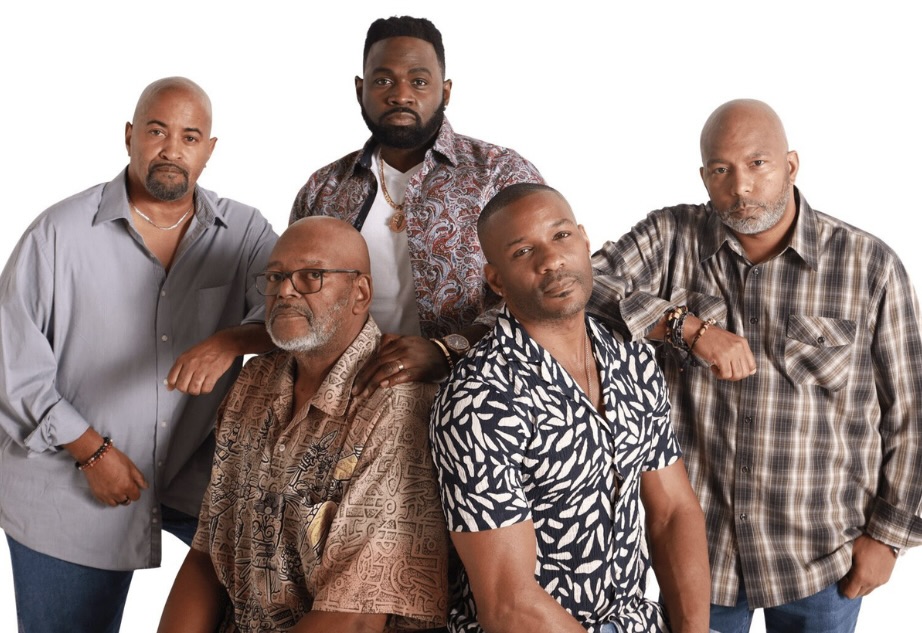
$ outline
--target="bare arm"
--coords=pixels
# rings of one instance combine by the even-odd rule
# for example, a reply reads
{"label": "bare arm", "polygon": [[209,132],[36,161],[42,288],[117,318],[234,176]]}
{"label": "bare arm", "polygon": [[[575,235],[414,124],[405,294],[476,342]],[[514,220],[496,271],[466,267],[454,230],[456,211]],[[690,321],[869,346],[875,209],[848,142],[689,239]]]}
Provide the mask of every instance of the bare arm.
{"label": "bare arm", "polygon": [[221,330],[183,353],[177,359],[167,376],[168,388],[194,395],[209,393],[238,356],[260,353],[270,350],[273,346],[263,323],[251,323]]}
{"label": "bare arm", "polygon": [[479,624],[489,633],[532,631],[553,631],[561,633],[585,633],[585,629],[537,583],[534,573],[536,562],[536,540],[533,523],[528,521],[507,527],[471,533],[452,532],[451,537],[468,575],[476,604]]}
{"label": "bare arm", "polygon": [[[110,506],[125,505],[140,498],[141,491],[149,487],[146,480],[132,460],[118,450],[114,442],[108,451],[89,468],[83,470],[93,495],[101,502]],[[90,426],[78,439],[64,445],[78,463],[84,464],[103,444],[103,437]]]}
{"label": "bare arm", "polygon": [[665,468],[643,473],[641,480],[641,498],[646,512],[648,533],[651,544],[652,564],[660,586],[673,633],[707,633],[709,620],[710,576],[703,513],[688,480],[683,461],[679,461]]}
{"label": "bare arm", "polygon": [[310,611],[302,617],[294,627],[290,629],[291,633],[379,633],[383,631],[387,620],[387,614],[348,613],[340,612]]}
{"label": "bare arm", "polygon": [[166,603],[157,633],[214,633],[222,617],[226,598],[226,593],[215,573],[209,554],[192,548],[188,553],[177,575]]}

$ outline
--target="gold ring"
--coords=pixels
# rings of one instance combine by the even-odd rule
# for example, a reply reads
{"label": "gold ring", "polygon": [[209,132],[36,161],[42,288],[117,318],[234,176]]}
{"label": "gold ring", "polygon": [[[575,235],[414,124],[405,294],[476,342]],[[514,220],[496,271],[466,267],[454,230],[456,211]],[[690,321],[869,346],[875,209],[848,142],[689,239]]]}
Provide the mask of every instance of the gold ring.
{"label": "gold ring", "polygon": [[400,372],[404,371],[405,368],[402,362],[398,360],[398,372]]}

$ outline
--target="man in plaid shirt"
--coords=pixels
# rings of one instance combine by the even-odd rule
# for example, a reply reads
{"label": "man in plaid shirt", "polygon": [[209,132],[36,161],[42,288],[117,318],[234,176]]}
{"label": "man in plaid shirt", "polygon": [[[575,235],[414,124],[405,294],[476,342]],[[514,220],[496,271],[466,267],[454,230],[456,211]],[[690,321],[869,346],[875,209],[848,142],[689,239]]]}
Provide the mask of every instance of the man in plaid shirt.
{"label": "man in plaid shirt", "polygon": [[590,311],[613,322],[628,336],[665,340],[658,353],[671,391],[673,418],[690,477],[705,512],[712,577],[711,629],[720,632],[748,630],[754,608],[764,608],[767,631],[854,631],[862,597],[888,581],[900,550],[922,543],[922,518],[918,517],[922,488],[922,410],[922,351],[918,304],[906,271],[892,250],[873,236],[811,208],[794,184],[800,163],[796,152],[789,151],[782,123],[772,108],[758,101],[738,100],[721,105],[707,120],[701,135],[702,178],[711,200],[707,205],[683,205],[654,211],[617,242],[608,242],[593,258],[596,280]]}

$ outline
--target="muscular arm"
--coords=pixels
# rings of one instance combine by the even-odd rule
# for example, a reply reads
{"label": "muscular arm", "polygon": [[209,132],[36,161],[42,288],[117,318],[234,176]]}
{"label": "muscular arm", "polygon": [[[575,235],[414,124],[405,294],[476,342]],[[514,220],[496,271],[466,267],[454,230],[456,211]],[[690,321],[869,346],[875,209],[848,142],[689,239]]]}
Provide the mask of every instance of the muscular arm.
{"label": "muscular arm", "polygon": [[662,592],[672,631],[676,633],[696,632],[704,633],[708,632],[710,576],[703,513],[688,480],[683,461],[679,461],[665,468],[643,473],[641,480],[641,498],[646,512],[647,530],[651,545],[652,564]]}
{"label": "muscular arm", "polygon": [[231,366],[236,358],[245,354],[256,354],[270,350],[273,345],[264,325],[260,323],[250,323],[221,330],[183,353],[176,360],[167,377],[167,387],[192,395],[209,394],[221,377]]}
{"label": "muscular arm", "polygon": [[209,554],[193,548],[188,553],[177,575],[164,608],[157,633],[214,633],[222,617],[227,595],[215,573]]}
{"label": "muscular arm", "polygon": [[530,520],[510,526],[477,532],[452,532],[451,537],[468,575],[477,608],[477,618],[483,629],[489,633],[532,631],[553,631],[561,633],[585,633],[585,629],[537,583],[534,573],[536,562],[536,540],[534,526]]}

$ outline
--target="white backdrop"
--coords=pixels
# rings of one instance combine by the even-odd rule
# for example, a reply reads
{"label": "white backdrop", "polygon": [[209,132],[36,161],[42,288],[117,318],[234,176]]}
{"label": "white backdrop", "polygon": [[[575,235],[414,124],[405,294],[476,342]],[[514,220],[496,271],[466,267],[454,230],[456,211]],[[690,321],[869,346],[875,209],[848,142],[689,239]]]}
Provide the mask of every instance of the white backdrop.
{"label": "white backdrop", "polygon": [[[0,118],[3,122],[0,183],[6,201],[0,221],[0,262],[4,261],[27,224],[49,204],[115,176],[127,161],[122,132],[142,88],[153,79],[178,73],[198,81],[213,98],[218,146],[200,183],[222,194],[260,207],[279,232],[285,227],[293,196],[313,170],[361,146],[368,135],[354,97],[353,76],[360,72],[364,33],[373,18],[404,14],[430,17],[443,33],[453,93],[447,115],[458,132],[514,148],[531,160],[569,200],[596,247],[619,236],[652,208],[707,198],[697,173],[699,128],[716,105],[735,97],[761,98],[774,106],[785,122],[792,148],[801,152],[799,184],[812,205],[877,234],[898,251],[916,281],[922,278],[922,249],[916,247],[918,162],[913,156],[922,142],[919,95],[918,10],[909,3],[887,0],[868,3],[781,0],[772,3],[679,1],[622,4],[572,0],[562,3],[467,0],[463,2],[359,1],[330,3],[203,1],[140,3],[89,0],[79,3],[34,0],[7,5],[0,30]],[[862,632],[917,630],[910,618],[922,561],[917,552],[901,558],[891,583],[866,599],[858,629]],[[137,572],[126,612],[124,631],[152,632],[185,549],[169,536],[162,569]],[[0,631],[15,630],[12,584],[6,545],[0,544]]]}

